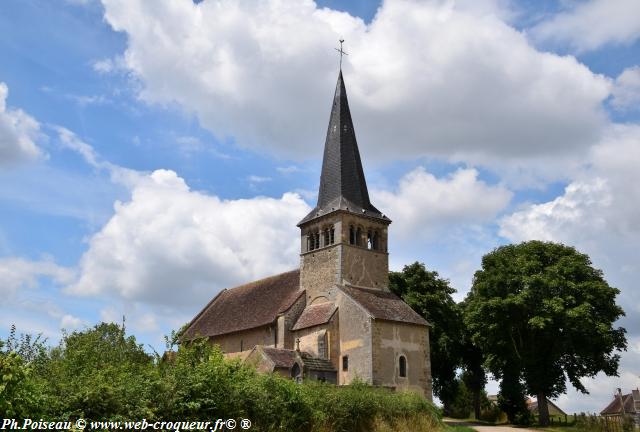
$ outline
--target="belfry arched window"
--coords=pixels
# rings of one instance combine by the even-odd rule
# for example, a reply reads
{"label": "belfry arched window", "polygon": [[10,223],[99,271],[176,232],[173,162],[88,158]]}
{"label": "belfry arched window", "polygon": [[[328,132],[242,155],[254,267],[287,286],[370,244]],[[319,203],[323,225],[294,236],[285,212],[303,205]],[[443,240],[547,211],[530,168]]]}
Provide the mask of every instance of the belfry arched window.
{"label": "belfry arched window", "polygon": [[352,245],[356,244],[356,231],[354,227],[352,226],[350,226],[349,231],[349,243]]}
{"label": "belfry arched window", "polygon": [[407,361],[405,356],[401,355],[399,358],[399,376],[402,377],[406,377],[407,375]]}
{"label": "belfry arched window", "polygon": [[335,231],[334,227],[331,227],[330,231],[329,229],[330,239],[330,244],[334,244],[335,242]]}
{"label": "belfry arched window", "polygon": [[359,246],[361,245],[361,239],[362,235],[361,228],[358,227],[356,230],[356,239],[355,244]]}
{"label": "belfry arched window", "polygon": [[316,232],[314,236],[315,241],[314,248],[315,249],[321,248],[320,247],[320,233],[318,232]]}
{"label": "belfry arched window", "polygon": [[324,246],[331,244],[330,238],[330,234],[329,229],[325,229],[324,232]]}

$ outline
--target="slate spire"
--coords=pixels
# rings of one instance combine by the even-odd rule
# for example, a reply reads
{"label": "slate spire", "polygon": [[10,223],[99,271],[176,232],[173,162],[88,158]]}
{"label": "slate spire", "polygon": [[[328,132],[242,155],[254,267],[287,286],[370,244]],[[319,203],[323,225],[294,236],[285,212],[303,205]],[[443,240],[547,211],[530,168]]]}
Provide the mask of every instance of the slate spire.
{"label": "slate spire", "polygon": [[315,218],[337,210],[344,210],[370,217],[388,220],[384,215],[371,204],[359,152],[347,97],[342,71],[340,70],[336,87],[325,143],[317,206],[298,224],[300,225]]}

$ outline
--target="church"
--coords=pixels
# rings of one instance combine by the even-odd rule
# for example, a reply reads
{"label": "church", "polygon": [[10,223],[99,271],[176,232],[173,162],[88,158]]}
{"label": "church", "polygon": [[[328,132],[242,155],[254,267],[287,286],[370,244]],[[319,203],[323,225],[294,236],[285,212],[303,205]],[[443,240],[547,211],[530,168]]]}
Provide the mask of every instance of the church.
{"label": "church", "polygon": [[342,385],[357,379],[376,386],[419,392],[431,401],[432,395],[429,338],[429,323],[388,289],[388,240],[390,219],[373,206],[370,201],[348,102],[343,76],[340,70],[333,101],[325,143],[317,206],[297,224],[300,229],[300,268],[291,271],[221,291],[188,324],[182,336],[183,342],[201,336],[216,344],[230,357],[239,357],[263,372],[276,372],[295,379],[314,379]]}

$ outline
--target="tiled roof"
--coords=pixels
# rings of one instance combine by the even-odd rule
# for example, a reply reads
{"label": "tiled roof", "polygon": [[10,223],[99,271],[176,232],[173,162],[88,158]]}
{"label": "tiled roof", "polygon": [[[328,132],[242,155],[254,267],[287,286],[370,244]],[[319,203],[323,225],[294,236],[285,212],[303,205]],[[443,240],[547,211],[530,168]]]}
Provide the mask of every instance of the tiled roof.
{"label": "tiled roof", "polygon": [[[529,410],[529,411],[537,413],[538,411],[538,403],[537,399],[528,398],[527,402],[527,406]],[[550,400],[547,397],[547,403],[549,407],[553,407],[554,408],[560,413],[563,415],[567,415],[566,414],[563,410]]]}
{"label": "tiled roof", "polygon": [[301,225],[315,218],[336,210],[343,210],[392,222],[371,204],[365,179],[347,98],[342,72],[340,71],[336,87],[325,144],[317,206],[298,224]]}
{"label": "tiled roof", "polygon": [[210,337],[255,328],[273,323],[279,313],[286,311],[304,293],[300,290],[299,269],[253,282],[231,289],[223,290],[190,322],[182,338],[188,340],[199,336]]}
{"label": "tiled roof", "polygon": [[300,352],[301,356],[303,360],[304,366],[306,369],[318,371],[331,371],[335,372],[335,369],[329,360],[324,359],[320,358],[314,357],[308,353],[304,352]]}
{"label": "tiled roof", "polygon": [[349,286],[340,286],[342,290],[365,309],[375,319],[401,322],[420,325],[429,326],[430,324],[401,299],[393,293],[386,291]]}
{"label": "tiled roof", "polygon": [[317,371],[335,371],[335,369],[329,361],[325,359],[315,357],[307,352],[300,352],[293,350],[273,348],[271,347],[260,346],[260,348],[265,355],[273,362],[276,368],[285,368],[290,369],[294,364],[297,359],[301,359],[303,364],[304,368]]}
{"label": "tiled roof", "polygon": [[[605,409],[601,411],[601,415],[609,415],[620,414],[622,413],[620,396],[616,395],[612,401]],[[624,412],[628,414],[632,414],[636,413],[636,411],[632,394],[622,395],[622,400],[624,404]]]}
{"label": "tiled roof", "polygon": [[280,349],[261,346],[262,350],[266,356],[270,358],[274,364],[275,367],[280,368],[291,368],[295,362],[297,358],[297,352],[293,350]]}
{"label": "tiled roof", "polygon": [[293,327],[292,330],[298,330],[310,327],[327,323],[331,319],[337,308],[333,303],[327,302],[315,305],[307,306],[302,313]]}

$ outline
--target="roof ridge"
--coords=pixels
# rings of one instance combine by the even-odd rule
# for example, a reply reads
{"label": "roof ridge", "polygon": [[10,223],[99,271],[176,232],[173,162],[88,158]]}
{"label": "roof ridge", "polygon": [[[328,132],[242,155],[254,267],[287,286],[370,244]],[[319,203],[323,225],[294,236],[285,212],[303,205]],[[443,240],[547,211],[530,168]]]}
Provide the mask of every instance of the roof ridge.
{"label": "roof ridge", "polygon": [[292,270],[273,275],[254,280],[240,285],[235,286],[231,288],[225,288],[224,291],[231,291],[256,284],[265,282],[272,279],[280,277],[287,274],[292,273],[298,272],[301,270],[298,268]]}

